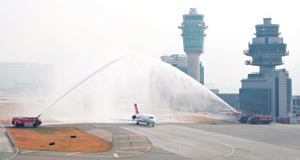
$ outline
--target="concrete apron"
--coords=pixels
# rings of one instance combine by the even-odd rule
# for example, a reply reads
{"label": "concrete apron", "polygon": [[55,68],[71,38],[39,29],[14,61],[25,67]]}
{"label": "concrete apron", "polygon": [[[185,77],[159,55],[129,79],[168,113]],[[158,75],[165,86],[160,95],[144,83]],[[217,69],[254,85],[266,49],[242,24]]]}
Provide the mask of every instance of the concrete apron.
{"label": "concrete apron", "polygon": [[13,145],[9,139],[8,134],[7,136],[7,131],[4,126],[3,127],[1,120],[0,123],[0,160],[4,160],[8,159],[14,155],[15,155],[15,150]]}

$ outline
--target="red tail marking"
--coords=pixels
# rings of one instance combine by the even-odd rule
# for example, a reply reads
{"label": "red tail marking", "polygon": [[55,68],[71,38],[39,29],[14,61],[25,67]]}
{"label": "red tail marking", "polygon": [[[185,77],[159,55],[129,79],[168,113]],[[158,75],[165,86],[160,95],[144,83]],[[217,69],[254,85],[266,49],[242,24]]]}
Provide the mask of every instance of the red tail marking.
{"label": "red tail marking", "polygon": [[137,115],[138,113],[139,115],[138,107],[137,109],[137,104],[134,104],[135,110]]}

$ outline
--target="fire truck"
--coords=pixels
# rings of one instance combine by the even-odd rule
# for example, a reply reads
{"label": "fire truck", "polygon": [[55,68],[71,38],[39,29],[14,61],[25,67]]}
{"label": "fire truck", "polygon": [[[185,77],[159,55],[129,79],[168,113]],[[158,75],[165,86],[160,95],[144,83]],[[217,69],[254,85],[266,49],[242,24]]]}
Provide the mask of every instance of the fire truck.
{"label": "fire truck", "polygon": [[41,123],[42,125],[42,121],[39,119],[37,118],[39,117],[13,117],[12,119],[12,123],[15,127],[19,128],[20,127],[36,127],[40,125]]}
{"label": "fire truck", "polygon": [[239,121],[242,123],[247,123],[249,118],[250,117],[252,116],[244,116],[240,115],[236,117],[238,118],[238,122]]}
{"label": "fire truck", "polygon": [[240,121],[242,123],[246,123],[248,122],[252,124],[268,124],[272,122],[272,117],[258,116],[253,116],[243,115],[245,116],[240,115],[239,117],[238,115],[238,121]]}

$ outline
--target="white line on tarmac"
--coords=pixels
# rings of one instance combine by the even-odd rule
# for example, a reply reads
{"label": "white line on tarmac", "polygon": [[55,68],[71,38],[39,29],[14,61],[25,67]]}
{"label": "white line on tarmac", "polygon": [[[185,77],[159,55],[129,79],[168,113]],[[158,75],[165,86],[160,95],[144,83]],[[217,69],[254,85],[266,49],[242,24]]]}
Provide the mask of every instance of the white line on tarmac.
{"label": "white line on tarmac", "polygon": [[117,137],[122,137],[135,136],[144,136],[142,135],[121,135],[119,136],[114,136]]}
{"label": "white line on tarmac", "polygon": [[9,160],[13,158],[18,154],[19,150],[16,146],[15,149],[16,147],[16,153],[14,155],[7,159],[5,160]]}
{"label": "white line on tarmac", "polygon": [[115,141],[118,142],[142,142],[140,141],[147,142],[144,140],[135,140],[131,141],[127,140],[125,141]]}
{"label": "white line on tarmac", "polygon": [[114,151],[116,152],[120,153],[118,152],[123,153],[144,153],[144,152],[130,151]]}
{"label": "white line on tarmac", "polygon": [[65,155],[73,155],[81,153],[82,152],[74,152],[76,153],[71,153]]}
{"label": "white line on tarmac", "polygon": [[23,154],[27,153],[36,152],[34,151],[26,151],[22,152],[19,152]]}
{"label": "white line on tarmac", "polygon": [[149,148],[147,147],[121,147],[121,149],[125,149],[138,148]]}

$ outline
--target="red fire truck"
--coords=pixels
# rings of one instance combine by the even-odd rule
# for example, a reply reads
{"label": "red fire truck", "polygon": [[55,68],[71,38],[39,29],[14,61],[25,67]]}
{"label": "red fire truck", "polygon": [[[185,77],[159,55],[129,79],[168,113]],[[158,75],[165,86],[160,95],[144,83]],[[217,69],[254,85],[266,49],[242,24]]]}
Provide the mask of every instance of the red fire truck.
{"label": "red fire truck", "polygon": [[246,123],[248,122],[252,124],[268,124],[272,122],[272,117],[258,116],[250,116],[246,115],[242,116],[241,115],[238,117],[238,121],[240,121],[242,123]]}
{"label": "red fire truck", "polygon": [[19,128],[20,127],[36,127],[40,125],[41,123],[42,125],[42,121],[36,117],[13,117],[12,119],[12,123],[15,127]]}
{"label": "red fire truck", "polygon": [[248,120],[249,123],[254,124],[268,124],[272,122],[272,117],[268,117],[258,116],[252,116],[254,117],[250,117]]}

